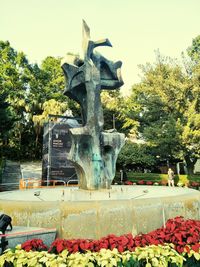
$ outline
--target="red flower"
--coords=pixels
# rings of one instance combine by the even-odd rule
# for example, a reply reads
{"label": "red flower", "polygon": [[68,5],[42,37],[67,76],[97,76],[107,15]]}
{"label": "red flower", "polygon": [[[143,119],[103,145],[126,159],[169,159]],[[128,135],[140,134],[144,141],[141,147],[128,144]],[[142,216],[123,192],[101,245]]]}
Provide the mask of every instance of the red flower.
{"label": "red flower", "polygon": [[199,252],[200,247],[200,243],[197,243],[191,246],[192,251],[193,249],[195,252]]}
{"label": "red flower", "polygon": [[47,246],[45,245],[41,239],[31,239],[33,240],[28,240],[25,242],[21,244],[21,248],[26,251],[28,252],[32,250],[33,251],[38,251],[47,250]]}
{"label": "red flower", "polygon": [[123,184],[128,185],[133,185],[133,182],[131,181],[127,181]]}
{"label": "red flower", "polygon": [[192,187],[198,187],[199,185],[199,183],[194,181],[190,181],[189,185]]}
{"label": "red flower", "polygon": [[145,185],[145,181],[144,180],[140,180],[136,183],[139,185]]}
{"label": "red flower", "polygon": [[[147,234],[139,234],[134,237],[130,234],[118,236],[111,234],[98,240],[82,239],[73,239],[69,240],[61,239],[56,239],[51,245],[49,252],[59,253],[66,249],[71,253],[79,252],[84,253],[88,250],[96,252],[100,251],[100,248],[111,249],[117,248],[120,253],[126,250],[134,251],[136,246],[141,247],[154,244],[155,245],[167,243],[172,243],[175,245],[175,249],[180,253],[184,251],[189,251],[192,249],[197,252],[199,251],[200,247],[200,221],[194,220],[184,220],[183,217],[175,217],[177,218],[167,220],[165,228],[164,226]],[[35,248],[40,248],[43,246],[40,242],[33,239],[28,242],[23,244],[22,247],[28,251]]]}
{"label": "red flower", "polygon": [[153,182],[152,181],[148,181],[147,180],[146,185],[153,185]]}

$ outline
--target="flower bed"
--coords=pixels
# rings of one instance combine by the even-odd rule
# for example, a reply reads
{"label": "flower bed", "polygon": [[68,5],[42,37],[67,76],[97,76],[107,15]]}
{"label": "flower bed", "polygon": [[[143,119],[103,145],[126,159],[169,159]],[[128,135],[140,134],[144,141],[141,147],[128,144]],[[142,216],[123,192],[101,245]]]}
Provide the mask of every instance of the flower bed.
{"label": "flower bed", "polygon": [[[149,181],[155,183],[159,183],[159,185],[167,185],[168,177],[168,175],[166,174],[150,173],[140,173],[130,172],[131,171],[127,172],[127,181],[129,181],[135,184],[138,184],[139,181],[144,181],[143,185],[144,184],[145,184]],[[198,174],[194,175],[175,175],[175,184],[182,184],[182,186],[188,186],[195,189],[199,189],[200,185],[200,175]],[[114,182],[121,184],[120,176],[121,178],[120,173],[117,173]]]}
{"label": "flower bed", "polygon": [[[150,180],[138,180],[137,182],[127,181],[123,184],[128,185],[136,185],[134,184],[143,185],[157,185],[166,186],[168,185],[168,181],[167,180],[163,180],[159,182],[155,182]],[[198,190],[200,186],[200,183],[199,182],[191,181],[187,183],[178,182],[176,185],[176,186],[181,187],[185,187],[185,186]]]}
{"label": "flower bed", "polygon": [[53,242],[48,250],[41,240],[35,239],[27,241],[13,249],[7,250],[0,258],[0,266],[8,267],[9,266],[48,266],[57,266],[61,267],[68,266],[120,266],[147,267],[156,266],[161,267],[170,266],[176,267],[189,266],[194,267],[200,266],[200,221],[194,220],[184,220],[181,216],[167,221],[166,226],[158,229],[147,234],[139,234],[134,237],[130,234],[119,236],[109,235],[98,240],[82,239],[73,239],[69,240],[61,239],[57,239]]}
{"label": "flower bed", "polygon": [[198,190],[200,186],[200,183],[199,182],[191,181],[189,183],[189,187],[193,188]]}

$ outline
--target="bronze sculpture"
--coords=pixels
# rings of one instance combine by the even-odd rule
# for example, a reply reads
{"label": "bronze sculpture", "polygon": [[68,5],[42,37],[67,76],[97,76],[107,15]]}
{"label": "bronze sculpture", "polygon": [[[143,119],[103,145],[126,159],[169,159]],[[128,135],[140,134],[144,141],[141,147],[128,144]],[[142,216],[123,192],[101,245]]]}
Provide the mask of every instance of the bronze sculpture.
{"label": "bronze sculpture", "polygon": [[117,89],[123,85],[120,69],[122,64],[120,61],[114,62],[108,60],[100,54],[94,51],[95,48],[99,46],[112,46],[108,39],[105,39],[95,42],[90,39],[90,30],[84,20],[83,23],[83,44],[84,60],[82,60],[76,56],[68,56],[65,63],[61,66],[66,77],[66,85],[65,94],[80,104],[82,112],[83,122],[83,126],[81,127],[70,129],[72,145],[67,158],[72,161],[75,167],[79,180],[80,189],[96,190],[97,189],[109,189],[114,178],[115,174],[116,162],[119,151],[124,144],[124,134],[119,133],[115,130],[109,131],[103,131],[103,127],[104,123],[102,106],[101,104],[100,93],[102,89],[109,89],[107,90]]}

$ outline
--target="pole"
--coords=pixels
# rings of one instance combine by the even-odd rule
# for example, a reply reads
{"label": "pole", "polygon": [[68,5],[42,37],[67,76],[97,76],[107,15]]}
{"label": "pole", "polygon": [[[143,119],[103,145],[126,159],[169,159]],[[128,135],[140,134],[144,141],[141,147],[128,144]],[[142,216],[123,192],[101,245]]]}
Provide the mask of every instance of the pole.
{"label": "pole", "polygon": [[50,177],[51,167],[51,144],[52,136],[50,124],[50,121],[48,121],[48,159],[47,174],[47,187],[49,184]]}
{"label": "pole", "polygon": [[114,127],[116,127],[115,122],[115,115],[113,113],[113,129],[117,129]]}
{"label": "pole", "polygon": [[121,184],[123,183],[123,170],[121,168],[120,172],[120,176]]}

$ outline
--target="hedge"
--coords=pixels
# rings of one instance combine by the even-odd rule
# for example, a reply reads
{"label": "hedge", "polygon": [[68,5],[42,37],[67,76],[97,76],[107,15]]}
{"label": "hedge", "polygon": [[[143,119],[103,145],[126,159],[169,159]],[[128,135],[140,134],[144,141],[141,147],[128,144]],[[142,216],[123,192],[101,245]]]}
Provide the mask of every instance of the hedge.
{"label": "hedge", "polygon": [[[141,173],[131,172],[131,171],[126,173],[127,175],[127,180],[131,181],[136,183],[141,180],[148,181],[157,182],[166,181],[168,180],[168,176],[167,174],[149,173]],[[192,181],[200,183],[200,175],[175,175],[175,183],[181,183],[186,184]],[[121,173],[117,172],[114,181],[115,182],[117,183],[120,182],[120,174]]]}

